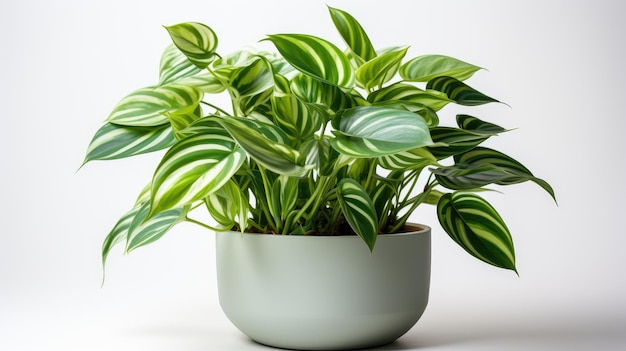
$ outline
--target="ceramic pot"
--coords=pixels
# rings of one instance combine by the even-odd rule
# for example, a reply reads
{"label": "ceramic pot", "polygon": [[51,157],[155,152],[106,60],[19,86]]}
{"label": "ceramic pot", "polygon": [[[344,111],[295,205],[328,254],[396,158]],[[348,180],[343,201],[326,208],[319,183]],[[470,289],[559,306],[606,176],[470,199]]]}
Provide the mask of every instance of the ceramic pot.
{"label": "ceramic pot", "polygon": [[307,350],[327,350],[354,349],[378,346],[392,342],[408,331],[419,319],[427,306],[430,278],[431,229],[427,226],[411,224],[407,233],[379,235],[372,253],[358,236],[307,236],[256,234],[242,234],[238,232],[217,233],[216,244],[218,290],[220,304],[225,314],[238,329],[258,343],[281,348]]}

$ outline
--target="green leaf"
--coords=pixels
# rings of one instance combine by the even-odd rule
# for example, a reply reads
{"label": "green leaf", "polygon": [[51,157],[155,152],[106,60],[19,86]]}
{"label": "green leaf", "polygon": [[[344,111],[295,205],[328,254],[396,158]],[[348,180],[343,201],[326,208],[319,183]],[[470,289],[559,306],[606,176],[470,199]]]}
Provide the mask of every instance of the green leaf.
{"label": "green leaf", "polygon": [[273,84],[273,79],[271,71],[268,69],[264,60],[258,59],[254,60],[248,65],[238,68],[234,70],[230,79],[231,86],[236,90],[239,96],[249,96],[256,95],[271,88]]}
{"label": "green leaf", "polygon": [[117,125],[110,123],[105,123],[95,134],[88,147],[84,163],[94,160],[108,160],[117,159],[160,150],[170,146],[176,141],[169,125],[165,125],[151,128],[145,127],[126,127]]}
{"label": "green leaf", "polygon": [[473,116],[465,115],[460,114],[456,116],[458,126],[463,129],[470,131],[477,134],[483,134],[487,136],[495,135],[507,131],[507,130],[497,125],[487,122],[481,120]]}
{"label": "green leaf", "polygon": [[436,177],[439,184],[449,189],[458,190],[468,190],[482,187],[486,185],[499,182],[511,176],[507,171],[493,165],[487,164],[480,165],[476,164],[470,164],[461,163],[450,166],[430,170]]}
{"label": "green leaf", "polygon": [[321,38],[303,34],[276,34],[268,36],[269,40],[273,42],[277,49],[287,62],[300,71],[318,80],[347,89],[353,88],[355,78],[353,70],[348,59],[343,52],[331,43]]}
{"label": "green leaf", "polygon": [[356,74],[356,78],[363,86],[368,91],[376,87],[382,87],[382,85],[391,79],[397,72],[402,60],[406,54],[408,47],[395,51],[389,52],[374,58],[367,62],[357,69]]}
{"label": "green leaf", "polygon": [[170,44],[163,53],[161,57],[159,71],[159,85],[166,85],[170,83],[173,83],[183,78],[193,76],[203,71],[203,70],[197,67],[189,61],[185,55],[174,45]]}
{"label": "green leaf", "polygon": [[220,133],[192,135],[178,142],[168,150],[155,172],[152,183],[151,216],[170,209],[184,206],[204,198],[214,191],[222,187],[239,168],[246,158],[246,154],[230,137],[226,131]]}
{"label": "green leaf", "polygon": [[168,118],[163,114],[185,110],[192,111],[196,108],[203,97],[203,92],[198,88],[191,86],[174,84],[164,86],[148,87],[140,89],[128,95],[122,99],[112,111],[107,120],[108,122],[120,125],[127,126],[147,127],[163,125],[169,123]]}
{"label": "green leaf", "polygon": [[473,194],[463,193],[455,193],[442,195],[437,206],[437,214],[441,225],[454,241],[473,256],[491,265],[516,271],[514,248],[510,233],[505,223],[495,209],[486,201],[480,197]]}
{"label": "green leaf", "polygon": [[128,238],[129,230],[134,218],[135,218],[142,207],[143,203],[140,203],[135,206],[128,212],[121,217],[113,228],[106,237],[103,243],[102,250],[102,264],[104,268],[108,255],[113,247],[120,243]]}
{"label": "green leaf", "polygon": [[288,145],[289,139],[283,131],[273,125],[259,122],[244,118],[231,118],[221,118],[217,120],[230,134],[245,151],[252,158],[262,166],[278,174],[283,174],[297,176],[301,176],[309,170],[304,165],[304,158],[302,154]]}
{"label": "green leaf", "polygon": [[201,23],[188,22],[170,26],[165,26],[174,44],[188,59],[188,60],[201,69],[206,68],[215,58],[215,49],[217,48],[218,38],[211,28]]}
{"label": "green leaf", "polygon": [[231,230],[237,221],[241,233],[247,228],[247,222],[249,207],[249,203],[241,188],[231,179],[227,182],[219,189],[208,196],[204,199],[206,205],[209,212],[215,221],[220,225],[222,230]]}
{"label": "green leaf", "polygon": [[294,177],[289,177],[284,175],[280,175],[276,180],[275,184],[278,184],[279,192],[279,196],[281,207],[281,218],[286,218],[289,213],[294,209],[297,203],[298,197],[299,183],[299,179]]}
{"label": "green leaf", "polygon": [[313,136],[319,129],[325,118],[318,108],[309,105],[293,95],[290,94],[285,96],[272,96],[272,109],[274,117],[274,121],[290,134],[298,140],[304,140]]}
{"label": "green leaf", "polygon": [[528,169],[519,162],[512,158],[498,151],[482,147],[477,147],[467,152],[454,157],[456,163],[478,166],[491,166],[496,167],[506,175],[495,181],[496,184],[503,185],[507,185],[521,183],[529,180],[534,182],[550,194],[552,198],[556,201],[554,190],[547,182],[534,176]]}
{"label": "green leaf", "polygon": [[488,135],[475,133],[461,129],[449,127],[434,127],[430,129],[430,133],[435,145],[427,147],[429,150],[438,160],[468,151],[472,149],[484,141],[488,139]]}
{"label": "green leaf", "polygon": [[342,154],[354,157],[363,157],[384,156],[421,147],[432,144],[428,128],[423,118],[415,113],[391,108],[370,106],[364,106],[338,112],[332,121],[335,137],[330,140],[332,146]]}
{"label": "green leaf", "polygon": [[202,109],[199,104],[194,111],[178,111],[170,113],[164,113],[169,120],[173,131],[177,139],[183,139],[187,134],[188,129],[193,123],[201,118],[203,114]]}
{"label": "green leaf", "polygon": [[328,107],[333,111],[337,111],[350,108],[357,105],[356,104],[353,97],[349,94],[341,90],[339,87],[322,82],[304,74],[299,74],[290,81],[290,88],[294,95],[306,102],[310,103],[321,104]]}
{"label": "green leaf", "polygon": [[423,90],[410,84],[399,82],[394,84],[376,91],[375,91],[368,96],[367,100],[373,104],[380,104],[386,102],[408,102],[425,106],[435,111],[439,110],[445,106],[451,101],[446,94],[435,90]]}
{"label": "green leaf", "polygon": [[405,81],[422,82],[427,82],[437,77],[446,76],[455,78],[462,81],[469,78],[477,71],[481,69],[480,67],[467,63],[452,57],[441,55],[424,55],[412,59],[406,62],[400,69],[400,75]]}
{"label": "green leaf", "polygon": [[376,53],[370,40],[363,28],[354,17],[345,11],[328,6],[332,20],[345,42],[350,47],[351,51],[365,61],[369,61],[375,57],[376,57]]}
{"label": "green leaf", "polygon": [[438,77],[428,81],[426,88],[440,91],[446,93],[449,98],[459,105],[470,106],[474,106],[494,102],[499,102],[499,101],[481,93],[453,77]]}
{"label": "green leaf", "polygon": [[377,235],[378,221],[373,202],[363,187],[357,182],[349,178],[343,178],[337,185],[337,199],[346,219],[351,227],[361,238],[367,245],[372,252],[373,250]]}
{"label": "green leaf", "polygon": [[381,167],[391,170],[410,170],[421,169],[427,166],[437,164],[437,159],[425,148],[418,148],[406,151],[395,154],[384,156],[379,158],[379,163]]}
{"label": "green leaf", "polygon": [[142,205],[131,223],[129,228],[126,246],[126,252],[128,253],[137,248],[151,243],[159,239],[166,233],[176,224],[183,220],[186,211],[182,208],[174,208],[157,214],[149,218],[148,215],[150,212],[150,203],[147,202]]}

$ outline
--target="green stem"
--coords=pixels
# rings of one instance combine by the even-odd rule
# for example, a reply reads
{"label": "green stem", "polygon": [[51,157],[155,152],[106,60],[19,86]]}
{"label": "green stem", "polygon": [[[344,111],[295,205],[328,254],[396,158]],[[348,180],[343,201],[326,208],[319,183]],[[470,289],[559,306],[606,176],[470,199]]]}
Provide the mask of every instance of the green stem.
{"label": "green stem", "polygon": [[215,105],[212,104],[204,101],[201,101],[201,103],[208,106],[225,115],[228,116],[229,114],[228,112]]}
{"label": "green stem", "polygon": [[193,223],[210,230],[216,232],[220,232],[224,231],[223,229],[221,230],[217,228],[211,226],[207,224],[191,218],[190,217],[186,217],[185,220],[186,221]]}
{"label": "green stem", "polygon": [[273,214],[271,209],[272,199],[272,194],[269,179],[264,168],[260,165],[257,166],[259,170],[262,178],[264,189],[267,205],[269,213],[266,212],[266,216],[268,220],[270,227],[276,232],[280,232],[280,228],[278,227],[279,223],[276,223],[276,219]]}

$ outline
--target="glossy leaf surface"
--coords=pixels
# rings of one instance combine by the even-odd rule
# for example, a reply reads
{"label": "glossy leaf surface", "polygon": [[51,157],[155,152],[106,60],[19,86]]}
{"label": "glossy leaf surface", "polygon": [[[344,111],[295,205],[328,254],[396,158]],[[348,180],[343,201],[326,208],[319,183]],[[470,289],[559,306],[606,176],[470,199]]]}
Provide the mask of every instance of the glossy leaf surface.
{"label": "glossy leaf surface", "polygon": [[191,22],[187,22],[165,27],[169,34],[174,44],[193,64],[202,69],[206,68],[215,58],[215,49],[217,48],[218,40],[216,35],[211,28],[201,23]]}
{"label": "glossy leaf surface", "polygon": [[477,71],[481,69],[480,67],[473,65],[449,56],[441,55],[424,55],[411,59],[400,67],[400,75],[405,81],[422,82],[427,82],[437,77],[446,76],[462,81],[472,76]]}
{"label": "glossy leaf surface", "polygon": [[329,6],[328,8],[330,12],[333,23],[352,52],[358,56],[364,61],[368,61],[376,57],[376,52],[368,36],[363,28],[357,20],[353,16],[346,12]]}
{"label": "glossy leaf surface", "polygon": [[441,226],[450,236],[453,240],[469,253],[475,257],[485,262],[498,267],[515,270],[515,254],[511,235],[505,223],[495,209],[486,201],[477,195],[465,193],[455,193],[442,195],[437,206],[437,213]]}
{"label": "glossy leaf surface", "polygon": [[337,184],[337,198],[346,219],[351,227],[362,239],[367,245],[371,252],[374,248],[377,235],[378,221],[373,202],[367,193],[359,183],[349,178],[344,178]]}
{"label": "glossy leaf surface", "polygon": [[428,81],[426,88],[440,91],[446,93],[449,98],[459,105],[472,106],[480,105],[493,102],[499,102],[499,101],[484,94],[476,90],[462,82],[452,77],[438,77]]}

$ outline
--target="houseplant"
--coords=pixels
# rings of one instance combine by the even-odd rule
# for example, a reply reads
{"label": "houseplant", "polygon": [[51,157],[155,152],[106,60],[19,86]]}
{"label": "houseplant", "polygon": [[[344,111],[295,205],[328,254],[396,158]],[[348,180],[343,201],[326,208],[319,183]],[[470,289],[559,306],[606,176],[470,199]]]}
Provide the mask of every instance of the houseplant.
{"label": "houseplant", "polygon": [[[211,28],[201,23],[183,23],[166,28],[173,42],[162,55],[158,83],[130,93],[117,104],[88,147],[85,161],[118,159],[160,150],[166,151],[151,180],[140,193],[134,206],[122,217],[106,237],[102,249],[103,265],[112,247],[124,242],[126,253],[157,240],[178,223],[188,221],[217,232],[240,232],[239,239],[253,237],[326,239],[331,238],[356,238],[367,257],[375,257],[383,237],[401,236],[413,211],[421,204],[434,205],[442,228],[467,252],[488,264],[516,271],[514,249],[509,230],[496,210],[477,193],[492,185],[510,185],[528,181],[535,182],[555,198],[550,184],[536,177],[519,162],[501,152],[480,145],[492,136],[506,132],[504,128],[470,115],[456,115],[456,126],[444,126],[437,113],[449,103],[470,107],[499,101],[463,83],[482,68],[448,56],[428,54],[407,59],[408,47],[392,47],[376,50],[361,25],[347,12],[329,7],[331,18],[346,45],[345,51],[325,39],[303,34],[273,34],[261,40],[277,50],[265,51],[247,48],[224,56],[217,53],[218,38]],[[211,98],[215,95],[228,96],[230,107],[217,106]],[[361,344],[346,344],[341,347],[369,346],[393,340],[397,336]],[[204,211],[214,220],[210,223],[198,220],[197,212]],[[425,225],[409,231],[431,232]],[[335,348],[328,345],[314,346],[307,348]],[[293,347],[289,344],[273,343],[278,346]],[[419,254],[426,257],[430,247]]]}

